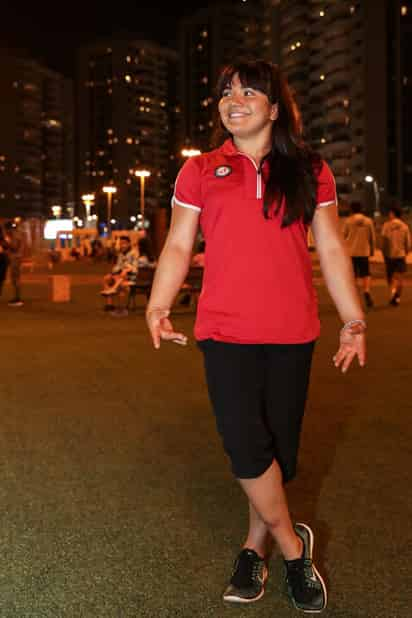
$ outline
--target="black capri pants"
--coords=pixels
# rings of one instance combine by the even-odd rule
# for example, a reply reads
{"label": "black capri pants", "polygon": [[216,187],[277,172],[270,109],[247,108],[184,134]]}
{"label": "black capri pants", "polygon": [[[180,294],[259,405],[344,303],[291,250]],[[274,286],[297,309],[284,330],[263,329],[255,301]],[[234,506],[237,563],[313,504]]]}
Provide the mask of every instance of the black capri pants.
{"label": "black capri pants", "polygon": [[302,422],[307,395],[314,342],[299,344],[234,344],[207,339],[197,342],[203,353],[208,391],[216,419],[217,429],[222,439],[224,450],[230,459],[234,475],[241,479],[257,478],[265,472],[275,459],[280,466],[284,482],[291,480],[296,473],[298,451]]}

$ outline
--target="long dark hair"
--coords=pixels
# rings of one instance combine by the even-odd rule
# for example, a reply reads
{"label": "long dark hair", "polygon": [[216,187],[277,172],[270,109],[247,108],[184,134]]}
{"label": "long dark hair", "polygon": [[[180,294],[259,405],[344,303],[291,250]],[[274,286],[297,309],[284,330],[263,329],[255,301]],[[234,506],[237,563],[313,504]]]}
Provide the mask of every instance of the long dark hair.
{"label": "long dark hair", "polygon": [[[266,185],[263,203],[263,213],[266,218],[270,218],[272,205],[275,203],[274,215],[280,211],[283,197],[285,201],[285,208],[281,224],[283,228],[300,219],[307,223],[312,220],[316,204],[317,176],[322,164],[320,156],[316,153],[304,142],[301,116],[290,87],[284,75],[277,65],[261,60],[255,61],[244,61],[226,66],[222,71],[218,79],[216,89],[217,99],[220,100],[224,89],[230,87],[236,73],[242,85],[250,87],[266,94],[271,104],[278,104],[278,118],[273,122],[271,151],[267,156],[270,166],[270,172]],[[230,134],[217,116],[213,141],[214,145],[221,144]]]}

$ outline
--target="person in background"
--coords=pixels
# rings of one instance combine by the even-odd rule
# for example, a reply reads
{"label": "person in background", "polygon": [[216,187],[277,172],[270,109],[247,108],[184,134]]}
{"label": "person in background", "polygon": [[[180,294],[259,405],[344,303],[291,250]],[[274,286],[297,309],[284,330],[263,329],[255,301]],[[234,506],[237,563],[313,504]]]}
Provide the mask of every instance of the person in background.
{"label": "person in background", "polygon": [[126,289],[137,282],[138,264],[138,251],[131,246],[131,242],[129,237],[125,235],[120,237],[119,242],[119,251],[116,262],[111,272],[105,276],[103,282],[104,286],[101,294],[106,297],[106,305],[105,309],[109,311],[114,308],[112,298],[116,294],[122,289]]}
{"label": "person in background", "polygon": [[247,498],[249,528],[223,595],[223,601],[248,604],[263,597],[272,542],[276,541],[284,559],[287,589],[294,606],[306,612],[322,612],[327,604],[327,588],[313,561],[314,533],[307,523],[291,521],[284,485],[296,475],[299,442],[314,346],[320,330],[317,302],[312,280],[311,258],[307,245],[307,227],[311,224],[325,282],[343,322],[333,363],[345,373],[355,357],[363,367],[366,358],[364,313],[358,295],[352,269],[339,228],[335,182],[330,168],[303,140],[300,114],[287,80],[278,66],[264,61],[236,63],[225,68],[218,79],[217,95],[221,141],[218,148],[186,161],[176,180],[170,229],[158,263],[146,317],[155,350],[159,348],[162,340],[186,346],[188,337],[174,328],[169,316],[174,301],[186,277],[199,224],[206,243],[203,285],[197,309],[195,337],[203,354],[209,395],[219,431],[234,474]]}
{"label": "person in background", "polygon": [[395,307],[399,305],[403,286],[403,277],[407,270],[406,258],[411,249],[411,234],[408,225],[401,218],[402,214],[402,210],[399,205],[394,204],[389,208],[388,215],[388,219],[384,224],[382,228],[382,251],[385,261],[387,280],[390,292],[390,297],[389,304]]}
{"label": "person in background", "polygon": [[366,305],[370,309],[373,305],[373,300],[370,292],[371,284],[369,257],[374,255],[376,244],[376,240],[374,224],[371,218],[362,213],[362,204],[357,201],[353,201],[350,205],[350,216],[346,218],[343,228],[343,236],[346,242],[347,249],[351,257],[355,276],[358,284],[362,290]]}
{"label": "person in background", "polygon": [[3,286],[7,276],[7,272],[9,264],[8,249],[8,243],[6,239],[6,234],[4,228],[0,223],[0,297],[2,294]]}
{"label": "person in background", "polygon": [[15,223],[7,225],[6,241],[8,246],[7,250],[9,261],[10,277],[11,283],[14,289],[14,296],[8,303],[9,306],[14,307],[20,307],[24,305],[24,303],[21,298],[21,267],[23,255],[23,240],[19,229]]}

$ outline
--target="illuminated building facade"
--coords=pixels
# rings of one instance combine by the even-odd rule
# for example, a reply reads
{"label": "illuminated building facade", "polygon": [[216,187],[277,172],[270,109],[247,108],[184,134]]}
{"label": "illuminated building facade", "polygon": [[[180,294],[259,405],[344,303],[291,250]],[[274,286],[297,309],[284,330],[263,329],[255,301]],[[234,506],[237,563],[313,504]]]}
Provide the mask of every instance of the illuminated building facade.
{"label": "illuminated building facade", "polygon": [[106,221],[106,197],[101,190],[104,185],[113,184],[118,189],[113,198],[112,215],[117,225],[126,226],[139,211],[140,189],[139,179],[133,173],[139,169],[147,169],[151,174],[145,185],[145,213],[149,216],[160,206],[167,206],[176,172],[175,147],[180,110],[176,101],[176,75],[177,53],[147,41],[126,39],[95,44],[80,49],[78,60],[77,106],[78,128],[78,203],[83,193],[94,193],[96,197],[95,203],[100,222]]}
{"label": "illuminated building facade", "polygon": [[[381,206],[389,196],[396,196],[402,201],[412,201],[412,188],[411,125],[409,118],[412,78],[411,19],[412,7],[410,2],[361,0],[280,0],[272,3],[276,6],[279,40],[279,59],[297,95],[307,130],[306,138],[332,166],[336,177],[338,194],[342,204],[355,200],[361,200],[370,212],[377,207],[376,192]],[[366,176],[373,177],[375,184],[365,182]]]}
{"label": "illuminated building facade", "polygon": [[71,81],[36,62],[17,56],[12,56],[9,51],[0,52],[0,86],[2,94],[2,113],[0,117],[0,208],[2,217],[40,217],[47,218],[52,216],[52,208],[58,206],[62,216],[70,215],[74,206],[74,169],[73,86]]}
{"label": "illuminated building facade", "polygon": [[243,58],[270,57],[272,48],[271,23],[265,20],[265,7],[263,1],[249,2],[240,1],[229,4],[221,4],[197,11],[194,16],[182,20],[179,39],[180,43],[181,81],[180,99],[183,107],[185,120],[184,133],[188,143],[202,150],[208,150],[214,121],[213,115],[214,89],[217,76],[221,67],[235,59]]}

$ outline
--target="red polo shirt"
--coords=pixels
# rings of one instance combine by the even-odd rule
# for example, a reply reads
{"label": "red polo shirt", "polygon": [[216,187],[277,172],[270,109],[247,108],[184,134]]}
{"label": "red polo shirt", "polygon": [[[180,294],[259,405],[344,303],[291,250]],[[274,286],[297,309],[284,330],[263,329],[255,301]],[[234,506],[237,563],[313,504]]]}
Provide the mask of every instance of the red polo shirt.
{"label": "red polo shirt", "polygon": [[[190,159],[183,166],[177,178],[173,200],[175,204],[199,211],[201,228],[206,242],[204,276],[195,325],[196,340],[209,339],[238,343],[305,343],[319,336],[319,323],[316,294],[313,287],[311,260],[307,245],[307,226],[299,221],[281,229],[282,212],[266,220],[262,212],[265,183],[269,164],[265,160],[261,172],[251,157],[238,151],[231,140],[227,140],[220,148]],[[323,163],[318,178],[318,207],[326,206],[337,202],[334,178],[327,164]]]}

